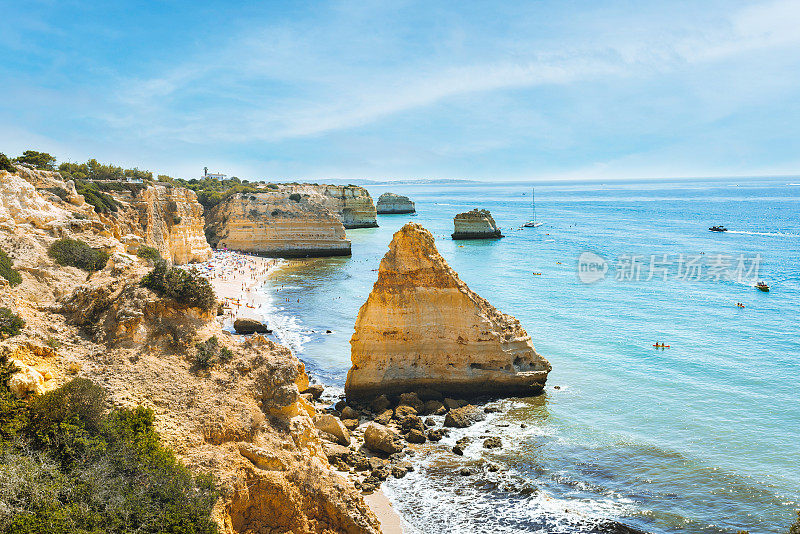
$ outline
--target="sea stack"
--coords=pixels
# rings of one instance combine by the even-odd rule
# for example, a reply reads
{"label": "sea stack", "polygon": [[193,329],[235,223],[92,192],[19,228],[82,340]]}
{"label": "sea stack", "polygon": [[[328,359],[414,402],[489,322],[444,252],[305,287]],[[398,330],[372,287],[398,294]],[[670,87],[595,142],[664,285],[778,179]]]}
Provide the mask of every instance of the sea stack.
{"label": "sea stack", "polygon": [[473,210],[459,214],[454,217],[454,231],[451,237],[455,240],[464,239],[494,239],[503,237],[492,216],[488,210],[473,209]]}
{"label": "sea stack", "polygon": [[402,214],[415,213],[415,204],[407,196],[399,195],[390,192],[386,192],[379,197],[376,205],[377,213],[380,214]]}
{"label": "sea stack", "polygon": [[535,351],[530,337],[514,317],[504,314],[468,288],[437,251],[432,234],[419,224],[409,222],[394,235],[388,251],[381,261],[377,280],[365,304],[360,308],[351,340],[351,368],[348,373],[345,390],[348,399],[367,400],[383,394],[391,396],[407,392],[434,390],[445,396],[464,398],[486,395],[509,396],[529,396],[541,392],[551,367],[550,363]]}

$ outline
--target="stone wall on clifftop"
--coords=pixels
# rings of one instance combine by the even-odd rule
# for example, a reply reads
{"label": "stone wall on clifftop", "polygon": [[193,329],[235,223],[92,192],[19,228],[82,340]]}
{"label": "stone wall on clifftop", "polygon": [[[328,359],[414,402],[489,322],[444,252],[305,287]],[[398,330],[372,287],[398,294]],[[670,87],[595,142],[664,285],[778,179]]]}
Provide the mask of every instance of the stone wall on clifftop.
{"label": "stone wall on clifftop", "polygon": [[206,233],[212,246],[279,257],[350,256],[350,241],[346,239],[345,229],[341,221],[324,206],[314,201],[310,196],[284,190],[273,192],[236,194],[211,209],[206,218]]}
{"label": "stone wall on clifftop", "polygon": [[520,396],[536,394],[542,390],[551,366],[532,346],[530,337],[515,318],[501,312],[468,288],[437,251],[432,234],[417,223],[408,223],[395,234],[387,252],[380,264],[378,278],[366,302],[359,311],[351,341],[352,366],[348,374],[345,389],[348,399],[365,399],[383,394],[395,395],[420,389],[434,389],[445,395],[471,397],[483,395]]}

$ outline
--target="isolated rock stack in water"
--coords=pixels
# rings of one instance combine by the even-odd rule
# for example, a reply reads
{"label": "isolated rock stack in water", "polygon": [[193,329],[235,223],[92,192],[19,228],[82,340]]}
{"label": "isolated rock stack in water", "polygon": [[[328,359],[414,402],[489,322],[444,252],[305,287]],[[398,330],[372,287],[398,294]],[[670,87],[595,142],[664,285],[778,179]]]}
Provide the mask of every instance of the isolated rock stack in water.
{"label": "isolated rock stack in water", "polygon": [[360,309],[351,341],[351,366],[345,388],[348,399],[362,399],[427,389],[434,390],[446,396],[471,397],[486,395],[531,395],[541,391],[551,368],[549,362],[534,350],[529,336],[514,317],[502,313],[467,287],[437,251],[432,234],[417,223],[408,223],[394,235],[388,252],[381,261],[378,278],[366,302]]}
{"label": "isolated rock stack in water", "polygon": [[399,195],[389,192],[385,192],[378,199],[376,207],[378,214],[400,214],[415,213],[415,204],[406,196]]}
{"label": "isolated rock stack in water", "polygon": [[451,239],[490,239],[503,237],[490,212],[487,210],[472,209],[471,211],[458,214],[454,218],[454,232]]}

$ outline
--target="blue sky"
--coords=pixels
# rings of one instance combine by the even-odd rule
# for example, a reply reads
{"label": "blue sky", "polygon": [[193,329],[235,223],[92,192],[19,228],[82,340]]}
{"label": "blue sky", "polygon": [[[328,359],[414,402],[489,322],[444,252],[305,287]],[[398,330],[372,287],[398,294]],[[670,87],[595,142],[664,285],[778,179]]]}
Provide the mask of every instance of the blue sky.
{"label": "blue sky", "polygon": [[186,178],[201,174],[203,166],[242,177],[261,179],[366,179],[449,178],[488,180],[594,179],[800,174],[800,1],[629,1],[425,2],[385,1],[224,3],[197,1],[128,2],[0,1],[0,151],[13,155],[31,147],[51,152],[61,160],[83,161],[91,157]]}

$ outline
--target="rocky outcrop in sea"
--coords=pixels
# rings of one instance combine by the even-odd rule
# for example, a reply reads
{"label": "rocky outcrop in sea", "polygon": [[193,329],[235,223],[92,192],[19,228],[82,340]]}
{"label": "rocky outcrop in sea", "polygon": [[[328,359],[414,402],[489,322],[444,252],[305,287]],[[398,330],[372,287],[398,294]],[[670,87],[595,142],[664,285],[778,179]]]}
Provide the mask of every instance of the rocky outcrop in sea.
{"label": "rocky outcrop in sea", "polygon": [[459,214],[454,217],[454,231],[451,236],[453,240],[464,239],[491,239],[504,237],[488,210],[474,209],[473,210]]}
{"label": "rocky outcrop in sea", "polygon": [[351,252],[351,245],[345,234],[345,229],[339,218],[309,195],[284,191],[258,193],[246,193],[233,195],[210,210],[206,215],[206,235],[214,248],[224,248],[276,257],[348,256]]}
{"label": "rocky outcrop in sea", "polygon": [[386,192],[379,197],[376,206],[377,214],[400,214],[415,213],[415,204],[406,196],[398,195],[390,192]]}
{"label": "rocky outcrop in sea", "polygon": [[441,395],[459,398],[469,398],[483,395],[526,396],[541,392],[551,367],[549,362],[535,351],[530,337],[515,318],[501,312],[468,288],[437,251],[432,234],[419,224],[408,223],[394,235],[388,251],[381,261],[377,280],[365,304],[360,308],[351,340],[351,368],[348,373],[345,390],[348,399],[359,399],[431,389]]}

